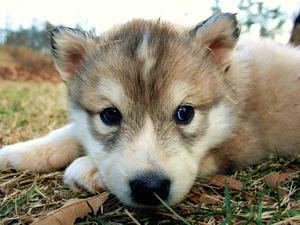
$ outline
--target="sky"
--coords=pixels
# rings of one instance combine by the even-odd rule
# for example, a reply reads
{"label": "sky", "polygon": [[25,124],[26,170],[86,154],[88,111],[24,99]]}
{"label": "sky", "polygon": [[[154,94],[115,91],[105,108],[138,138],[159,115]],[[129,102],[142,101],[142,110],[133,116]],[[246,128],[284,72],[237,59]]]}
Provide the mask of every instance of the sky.
{"label": "sky", "polygon": [[[133,18],[155,19],[159,18],[171,21],[177,23],[190,25],[195,24],[205,19],[211,15],[210,7],[214,4],[215,0],[183,0],[179,1],[175,0],[151,0],[146,1],[140,0],[83,0],[77,1],[63,0],[1,0],[0,15],[0,28],[4,29],[8,27],[19,28],[21,25],[24,29],[32,25],[32,21],[41,23],[47,20],[54,25],[61,25],[71,27],[75,27],[79,21],[83,29],[89,29],[95,26],[97,34],[108,29],[112,26],[119,23],[124,23]],[[285,31],[289,32],[291,28],[293,17],[300,9],[300,0],[265,0],[264,3],[275,7],[280,4],[286,9],[288,16]],[[220,0],[221,6],[223,11],[238,13],[236,6],[238,0]]]}

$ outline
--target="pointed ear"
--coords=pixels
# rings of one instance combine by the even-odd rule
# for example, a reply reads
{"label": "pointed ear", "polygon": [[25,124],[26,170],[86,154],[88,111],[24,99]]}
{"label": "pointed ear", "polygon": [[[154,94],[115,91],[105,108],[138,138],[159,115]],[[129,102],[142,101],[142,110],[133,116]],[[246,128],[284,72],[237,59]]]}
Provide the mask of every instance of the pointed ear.
{"label": "pointed ear", "polygon": [[222,14],[217,14],[200,23],[192,30],[191,34],[196,36],[195,37],[207,50],[207,54],[217,61],[221,68],[227,68],[229,64],[237,42],[240,34],[240,28],[236,19],[236,15],[229,13],[220,13]]}
{"label": "pointed ear", "polygon": [[76,70],[78,70],[82,63],[83,59],[87,53],[93,49],[96,44],[95,40],[93,36],[83,31],[78,29],[64,28],[57,28],[50,31],[49,32],[50,39],[51,43],[52,53],[53,54],[56,66],[64,81],[66,82],[74,77]]}

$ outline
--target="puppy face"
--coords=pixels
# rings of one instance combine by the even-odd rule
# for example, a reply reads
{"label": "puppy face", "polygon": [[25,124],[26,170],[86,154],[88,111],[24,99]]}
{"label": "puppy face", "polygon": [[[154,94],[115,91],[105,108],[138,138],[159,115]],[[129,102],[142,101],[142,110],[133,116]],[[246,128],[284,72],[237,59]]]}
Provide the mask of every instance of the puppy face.
{"label": "puppy face", "polygon": [[[225,96],[232,95],[230,85],[225,81],[224,76],[235,42],[236,23],[233,15],[224,13],[223,17],[213,18],[207,22],[193,29],[181,28],[167,23],[136,20],[115,28],[99,37],[95,37],[77,30],[60,29],[52,33],[52,45],[57,66],[68,86],[71,116],[76,125],[76,134],[100,172],[105,186],[125,204],[139,207],[160,205],[154,193],[171,205],[180,201],[187,194],[200,170],[206,171],[199,166],[205,159],[206,152],[221,143],[230,136],[235,123],[235,105]],[[213,37],[214,27],[220,27],[220,36]],[[69,41],[73,44],[68,47]]]}

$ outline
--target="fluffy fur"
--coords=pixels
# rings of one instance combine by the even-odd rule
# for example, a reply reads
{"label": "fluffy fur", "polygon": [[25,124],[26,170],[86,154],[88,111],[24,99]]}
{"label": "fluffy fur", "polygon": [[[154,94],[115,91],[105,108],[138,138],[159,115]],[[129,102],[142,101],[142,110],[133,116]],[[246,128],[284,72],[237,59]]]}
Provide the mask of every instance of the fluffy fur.
{"label": "fluffy fur", "polygon": [[5,147],[0,150],[0,168],[13,167],[19,170],[28,169],[37,172],[44,172],[56,170],[69,166],[65,173],[65,182],[74,190],[78,184],[90,191],[104,188],[109,190],[125,204],[140,207],[160,205],[153,192],[172,205],[182,200],[199,174],[227,173],[264,161],[272,152],[288,158],[300,150],[300,51],[288,46],[282,46],[270,40],[262,40],[256,43],[248,40],[239,40],[239,27],[234,14],[225,13],[216,15],[193,27],[184,27],[161,21],[134,20],[123,25],[117,26],[99,36],[68,28],[59,28],[50,32],[53,55],[58,69],[68,88],[68,94],[72,123],[42,138]]}

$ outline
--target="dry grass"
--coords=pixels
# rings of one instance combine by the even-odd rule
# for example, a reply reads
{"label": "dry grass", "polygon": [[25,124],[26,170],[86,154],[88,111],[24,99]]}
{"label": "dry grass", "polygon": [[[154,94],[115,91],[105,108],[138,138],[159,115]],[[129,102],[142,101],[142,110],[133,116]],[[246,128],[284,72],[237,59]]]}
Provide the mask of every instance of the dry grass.
{"label": "dry grass", "polygon": [[0,134],[0,141],[2,145],[5,145],[34,138],[49,132],[50,131],[61,126],[67,122],[68,113],[67,112],[67,105],[65,97],[65,87],[63,83],[54,84],[50,83],[18,82],[17,83],[9,81],[2,81],[0,84],[0,130],[2,131]]}
{"label": "dry grass", "polygon": [[6,46],[0,45],[0,82],[5,80],[24,81],[40,81],[40,82],[45,80],[57,83],[61,82],[60,76],[56,70],[54,64],[52,57],[44,55],[38,52],[35,52],[25,47],[21,47],[15,48],[16,47]]}
{"label": "dry grass", "polygon": [[[65,87],[63,83],[56,84],[44,82],[43,83],[31,82],[20,82],[2,81],[0,85],[0,146],[27,140],[41,136],[67,123],[68,119],[67,104],[65,98]],[[13,210],[8,214],[0,214],[4,224],[12,219],[23,221],[23,223],[32,222],[32,218],[44,215],[51,210],[60,206],[64,195],[70,195],[69,190],[63,191],[62,176],[62,172],[45,175],[34,174],[27,171],[23,172],[9,171],[0,172],[0,195],[1,201],[0,206],[0,212],[7,206],[12,207],[13,204],[21,204],[21,207],[13,207]],[[35,190],[35,194],[29,195],[31,190]],[[22,204],[24,200],[27,204]],[[58,189],[59,195],[56,194]]]}
{"label": "dry grass", "polygon": [[[238,172],[231,177],[242,182],[242,191],[237,191],[229,186],[224,187],[213,185],[205,178],[200,178],[195,183],[190,193],[184,201],[171,209],[166,206],[160,209],[152,210],[136,210],[122,206],[113,196],[109,199],[102,210],[95,216],[89,214],[83,219],[77,220],[75,224],[205,224],[300,224],[300,165],[300,156],[288,160],[284,160],[272,157],[267,163]],[[56,128],[60,127],[68,121],[68,114],[66,108],[65,89],[63,84],[27,82],[14,82],[6,81],[0,83],[0,146],[30,139],[43,135]],[[8,170],[0,172],[0,224],[29,224],[33,221],[60,207],[68,198],[84,198],[89,195],[84,191],[76,194],[69,190],[62,182],[63,172],[59,172],[48,174],[35,174],[27,171],[21,172]],[[277,190],[272,189],[265,180],[266,176],[271,173],[287,173],[287,177]]]}
{"label": "dry grass", "polygon": [[16,47],[9,46],[5,45],[1,45],[0,48],[0,57],[2,65],[5,61],[5,65],[8,62],[16,63],[20,65],[31,67],[40,67],[45,69],[46,68],[50,68],[54,67],[54,63],[52,58],[43,54],[42,53],[31,50],[24,46]]}

